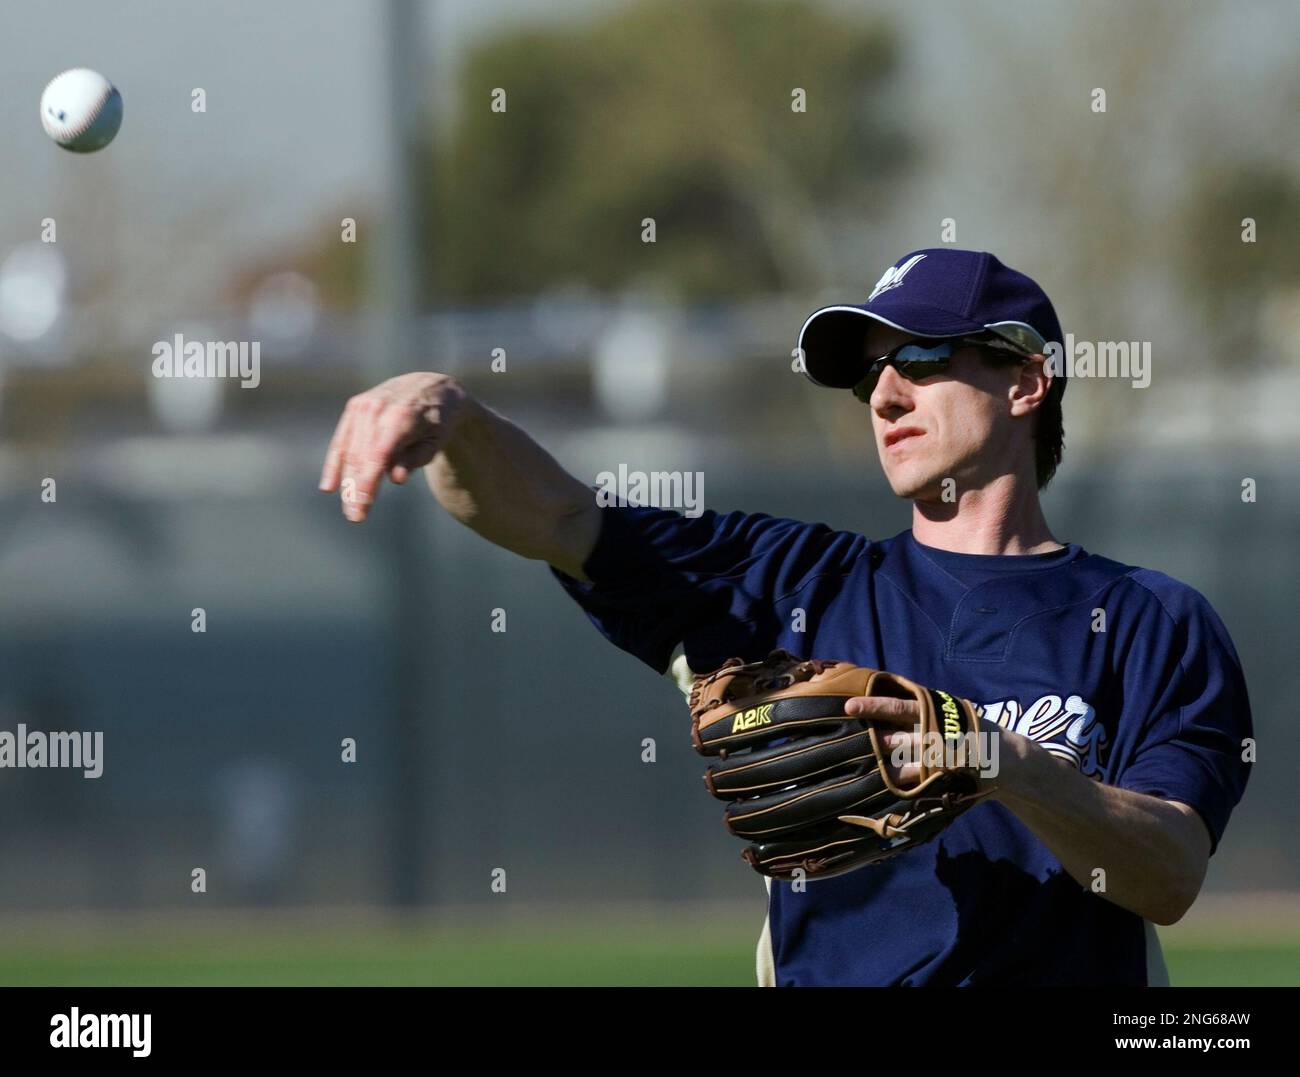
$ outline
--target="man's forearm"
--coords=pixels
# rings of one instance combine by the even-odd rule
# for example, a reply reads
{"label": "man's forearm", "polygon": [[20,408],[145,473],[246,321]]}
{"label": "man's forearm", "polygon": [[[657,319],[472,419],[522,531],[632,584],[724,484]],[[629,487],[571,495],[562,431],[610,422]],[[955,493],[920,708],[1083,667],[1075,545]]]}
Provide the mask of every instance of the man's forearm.
{"label": "man's forearm", "polygon": [[1209,852],[1209,834],[1192,808],[1159,798],[1105,785],[1088,778],[1029,739],[1002,730],[1002,779],[996,798],[1021,819],[1061,862],[1066,871],[1081,885],[1098,891],[1103,897],[1156,923],[1171,924],[1181,917],[1200,889]]}
{"label": "man's forearm", "polygon": [[597,537],[600,517],[593,491],[563,469],[553,457],[519,427],[472,398],[466,398],[453,435],[424,471],[430,490],[447,511],[488,540],[525,557],[544,560],[581,579],[582,566]]}

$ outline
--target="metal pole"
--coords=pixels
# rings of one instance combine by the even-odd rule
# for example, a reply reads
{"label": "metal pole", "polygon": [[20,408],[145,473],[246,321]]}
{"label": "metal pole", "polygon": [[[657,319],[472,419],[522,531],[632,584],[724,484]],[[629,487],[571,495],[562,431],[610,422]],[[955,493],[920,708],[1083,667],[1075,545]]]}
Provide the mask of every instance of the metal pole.
{"label": "metal pole", "polygon": [[[390,691],[376,698],[377,706],[387,706],[392,766],[387,791],[387,888],[390,902],[399,909],[414,910],[427,900],[426,864],[430,852],[421,784],[428,767],[430,708],[422,704],[432,648],[425,644],[433,632],[433,604],[425,600],[424,574],[437,560],[421,526],[425,510],[415,482],[407,490],[389,488],[378,504],[371,524],[379,524],[386,625],[384,655],[391,664]],[[430,71],[420,46],[420,4],[413,0],[389,0],[384,10],[383,145],[379,156],[384,204],[377,226],[369,275],[367,361],[378,381],[415,369],[420,352],[415,316],[427,293],[419,243],[427,233],[421,228],[418,184],[429,182],[419,165],[420,129],[425,119],[423,90],[430,85]]]}

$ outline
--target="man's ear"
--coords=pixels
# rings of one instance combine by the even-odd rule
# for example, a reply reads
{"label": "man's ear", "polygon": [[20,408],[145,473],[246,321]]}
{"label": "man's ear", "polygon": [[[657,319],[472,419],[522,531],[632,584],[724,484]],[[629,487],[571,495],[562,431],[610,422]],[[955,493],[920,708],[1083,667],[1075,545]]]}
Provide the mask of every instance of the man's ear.
{"label": "man's ear", "polygon": [[1045,356],[1040,353],[1031,357],[1019,367],[1019,375],[1011,390],[1010,396],[1011,414],[1015,416],[1030,414],[1040,406],[1050,390],[1053,379],[1047,371]]}

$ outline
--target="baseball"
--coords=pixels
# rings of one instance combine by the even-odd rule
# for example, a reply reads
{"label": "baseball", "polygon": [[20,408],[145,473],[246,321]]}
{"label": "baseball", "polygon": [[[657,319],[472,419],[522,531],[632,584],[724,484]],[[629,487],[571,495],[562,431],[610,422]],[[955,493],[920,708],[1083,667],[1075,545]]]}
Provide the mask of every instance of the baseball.
{"label": "baseball", "polygon": [[120,93],[102,74],[86,68],[74,68],[57,75],[46,87],[41,97],[40,112],[42,124],[47,134],[62,147],[72,152],[87,153],[101,149],[111,142],[120,128],[124,105]]}

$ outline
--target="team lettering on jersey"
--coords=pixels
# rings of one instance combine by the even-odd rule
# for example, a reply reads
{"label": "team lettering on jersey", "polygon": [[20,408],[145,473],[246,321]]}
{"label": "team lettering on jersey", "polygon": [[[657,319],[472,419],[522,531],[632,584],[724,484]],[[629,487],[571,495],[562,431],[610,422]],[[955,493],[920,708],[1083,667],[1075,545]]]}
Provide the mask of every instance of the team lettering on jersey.
{"label": "team lettering on jersey", "polygon": [[1055,755],[1071,763],[1086,776],[1099,779],[1103,776],[1109,744],[1105,729],[1099,721],[1094,708],[1077,695],[1048,694],[1040,697],[1027,707],[1022,708],[1018,700],[1010,699],[982,705],[982,716],[1004,728],[1033,739]]}

